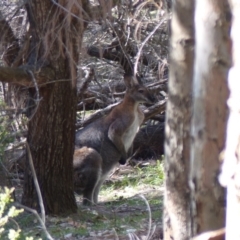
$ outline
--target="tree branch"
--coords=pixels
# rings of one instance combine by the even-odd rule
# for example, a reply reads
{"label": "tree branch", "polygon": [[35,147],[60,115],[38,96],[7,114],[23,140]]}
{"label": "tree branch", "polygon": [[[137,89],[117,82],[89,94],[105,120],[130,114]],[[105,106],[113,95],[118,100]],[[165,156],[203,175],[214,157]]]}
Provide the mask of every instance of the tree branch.
{"label": "tree branch", "polygon": [[[116,41],[115,41],[107,47],[103,48],[99,48],[95,46],[92,46],[88,47],[87,52],[90,56],[98,58],[103,58],[109,60],[119,62],[121,65],[121,62],[124,57],[123,53],[122,53],[121,49],[119,49],[119,44],[120,43],[116,44]],[[153,57],[142,52],[141,55],[140,59],[142,63],[146,66],[148,66],[152,69],[156,71],[158,68],[159,62],[153,60]],[[137,55],[138,51],[137,52],[137,47],[132,44],[129,43],[129,45],[126,49],[126,51],[131,57],[135,57]],[[115,46],[113,49],[113,45],[115,44]],[[115,50],[116,49],[117,49],[119,50]]]}
{"label": "tree branch", "polygon": [[158,102],[152,106],[148,108],[143,111],[145,116],[144,122],[145,121],[147,121],[148,120],[157,114],[161,113],[161,112],[165,111],[166,105],[166,100],[163,100]]}
{"label": "tree branch", "polygon": [[26,68],[3,67],[2,67],[0,65],[0,81],[5,82],[11,83],[23,86],[30,87],[34,87],[34,83],[31,76],[28,72],[29,70],[32,71],[36,80],[37,84],[45,84],[50,80],[54,79],[54,74],[51,68],[34,69],[30,67]]}

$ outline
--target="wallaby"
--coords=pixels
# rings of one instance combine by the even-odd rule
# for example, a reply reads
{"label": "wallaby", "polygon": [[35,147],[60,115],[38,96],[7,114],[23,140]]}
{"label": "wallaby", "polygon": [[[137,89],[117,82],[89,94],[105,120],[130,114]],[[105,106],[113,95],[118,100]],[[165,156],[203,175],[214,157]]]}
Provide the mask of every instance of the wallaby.
{"label": "wallaby", "polygon": [[132,153],[132,144],[137,132],[144,119],[144,115],[139,106],[140,103],[152,103],[154,99],[148,90],[135,77],[129,76],[124,76],[125,84],[127,88],[123,101],[118,105],[107,115],[90,124],[76,133],[76,149],[74,155],[73,168],[74,166],[74,189],[76,193],[83,194],[83,205],[89,205],[93,203],[97,204],[99,191],[102,184],[110,172],[118,163],[125,164],[127,159]]}

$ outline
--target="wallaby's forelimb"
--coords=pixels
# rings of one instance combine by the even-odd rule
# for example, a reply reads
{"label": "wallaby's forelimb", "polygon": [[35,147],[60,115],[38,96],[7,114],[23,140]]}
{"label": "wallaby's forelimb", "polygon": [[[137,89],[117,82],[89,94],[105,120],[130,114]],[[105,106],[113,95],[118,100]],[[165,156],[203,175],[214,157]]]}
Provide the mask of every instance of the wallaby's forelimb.
{"label": "wallaby's forelimb", "polygon": [[132,156],[133,152],[133,146],[132,144],[128,151],[127,156],[127,158],[121,157],[120,161],[119,159],[119,164],[124,165],[125,165],[128,159]]}
{"label": "wallaby's forelimb", "polygon": [[120,134],[122,132],[121,127],[122,129],[120,122],[119,124],[117,120],[110,125],[108,132],[108,137],[113,143],[117,149],[120,153],[123,159],[127,159],[127,152],[125,148],[125,146],[123,142],[122,137]]}

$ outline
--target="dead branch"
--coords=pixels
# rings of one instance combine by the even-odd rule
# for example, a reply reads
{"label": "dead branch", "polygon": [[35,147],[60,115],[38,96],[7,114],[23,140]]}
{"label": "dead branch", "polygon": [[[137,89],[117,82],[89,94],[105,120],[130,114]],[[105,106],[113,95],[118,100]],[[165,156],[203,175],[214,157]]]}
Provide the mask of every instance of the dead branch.
{"label": "dead branch", "polygon": [[54,79],[54,74],[51,68],[49,68],[33,69],[32,67],[22,68],[8,67],[4,67],[0,66],[0,81],[5,82],[11,83],[23,86],[30,87],[34,87],[34,83],[31,76],[28,72],[28,71],[32,71],[36,80],[37,84],[44,84],[48,82],[48,80],[50,80]]}
{"label": "dead branch", "polygon": [[146,121],[150,119],[155,116],[155,115],[160,113],[164,111],[165,111],[166,105],[166,99],[161,101],[160,101],[147,109],[144,110],[145,120]]}
{"label": "dead branch", "polygon": [[89,84],[93,78],[95,74],[94,71],[95,70],[91,68],[89,72],[88,70],[86,76],[83,80],[81,85],[79,89],[78,96],[78,98],[82,99],[81,98],[83,97],[84,91],[85,93],[87,89]]}
{"label": "dead branch", "polygon": [[87,118],[85,120],[81,122],[76,124],[76,129],[78,129],[82,127],[84,127],[100,118],[101,117],[102,117],[107,114],[112,110],[112,108],[119,104],[119,102],[112,104],[103,109],[97,111],[93,114]]}
{"label": "dead branch", "polygon": [[33,179],[36,190],[38,196],[39,202],[41,213],[41,219],[44,224],[45,224],[46,217],[45,214],[45,210],[43,202],[42,194],[40,188],[36,173],[33,162],[32,155],[28,144],[26,141],[26,147],[28,158],[29,163],[31,171],[32,171]]}
{"label": "dead branch", "polygon": [[[99,48],[95,46],[92,46],[88,47],[87,52],[89,56],[99,58],[99,59],[102,58],[109,60],[114,61],[121,63],[124,57],[119,47],[119,43],[118,45],[115,44],[116,42],[115,40],[114,42],[108,46],[103,48]],[[139,56],[139,61],[140,61],[145,65],[150,67],[151,69],[155,70],[159,69],[158,68],[159,63],[154,59],[150,56],[142,52],[140,58]],[[129,45],[126,49],[127,55],[128,53],[131,57],[135,57],[137,54],[138,53],[137,48],[136,46],[133,46],[133,44],[129,44]],[[116,46],[113,49],[113,44]]]}
{"label": "dead branch", "polygon": [[160,85],[160,84],[164,84],[167,83],[168,79],[162,79],[156,82],[154,82],[152,83],[147,85],[148,88]]}
{"label": "dead branch", "polygon": [[148,34],[148,35],[143,42],[142,42],[140,47],[136,55],[136,60],[134,66],[134,74],[138,73],[137,72],[137,68],[140,57],[142,55],[142,51],[144,46],[149,40],[151,37],[156,31],[167,19],[162,19],[156,26],[150,34]]}
{"label": "dead branch", "polygon": [[[118,81],[113,81],[109,83],[101,85],[102,86],[95,85],[90,87],[84,91],[83,96],[82,98],[78,98],[79,104],[78,102],[77,110],[83,110],[83,106],[86,109],[91,109],[97,105],[98,108],[103,108],[107,106],[108,104],[112,104],[119,100],[119,99],[124,97],[126,87],[122,80]],[[146,86],[152,94],[156,95],[160,92],[165,94],[161,94],[165,97],[167,91],[166,79],[163,79],[155,83],[151,83],[146,85]]]}

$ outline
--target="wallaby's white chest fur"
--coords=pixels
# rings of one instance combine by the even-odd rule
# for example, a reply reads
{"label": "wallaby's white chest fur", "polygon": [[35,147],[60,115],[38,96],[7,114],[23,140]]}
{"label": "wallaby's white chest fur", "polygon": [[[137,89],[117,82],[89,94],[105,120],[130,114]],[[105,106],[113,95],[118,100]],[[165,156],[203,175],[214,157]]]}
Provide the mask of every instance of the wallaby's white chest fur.
{"label": "wallaby's white chest fur", "polygon": [[135,118],[133,122],[129,127],[125,133],[123,134],[122,138],[125,148],[126,152],[128,151],[132,144],[137,132],[138,132],[140,126],[142,122],[142,118],[141,120],[138,115],[135,115]]}

